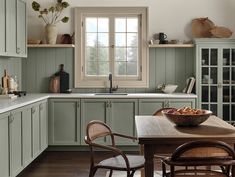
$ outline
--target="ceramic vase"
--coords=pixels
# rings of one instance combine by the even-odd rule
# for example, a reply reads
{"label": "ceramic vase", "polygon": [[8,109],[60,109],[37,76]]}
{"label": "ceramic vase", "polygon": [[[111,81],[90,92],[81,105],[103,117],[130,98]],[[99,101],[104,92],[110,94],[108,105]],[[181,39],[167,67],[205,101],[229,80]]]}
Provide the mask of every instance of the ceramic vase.
{"label": "ceramic vase", "polygon": [[56,25],[48,24],[45,26],[45,32],[47,44],[56,44],[58,29],[57,31],[57,27]]}

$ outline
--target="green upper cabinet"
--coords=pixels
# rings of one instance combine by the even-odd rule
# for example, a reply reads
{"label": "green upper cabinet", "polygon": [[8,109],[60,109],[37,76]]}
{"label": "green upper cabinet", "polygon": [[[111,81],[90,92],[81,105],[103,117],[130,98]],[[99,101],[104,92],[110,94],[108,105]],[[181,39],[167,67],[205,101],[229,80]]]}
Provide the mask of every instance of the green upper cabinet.
{"label": "green upper cabinet", "polygon": [[49,102],[49,145],[79,145],[80,143],[80,100],[78,99],[50,99]]}
{"label": "green upper cabinet", "polygon": [[17,31],[16,46],[16,54],[20,56],[21,57],[27,57],[27,48],[26,44],[27,32],[27,27],[26,12],[27,8],[26,5],[26,1],[22,0],[16,0],[17,16],[16,23],[17,21],[16,27]]}
{"label": "green upper cabinet", "polygon": [[[8,0],[4,2],[6,2],[6,6],[0,6],[2,7],[0,8],[5,7],[5,25],[2,26],[5,26],[6,34],[5,32],[6,36],[4,39],[5,42],[0,42],[0,50],[4,49],[5,47],[6,53],[2,53],[3,56],[22,57],[27,57],[27,50],[26,41],[27,35],[26,37],[27,32],[26,11],[26,1],[24,0]],[[4,46],[1,46],[2,44],[1,43],[4,43]],[[0,18],[0,23],[2,23],[1,20]]]}
{"label": "green upper cabinet", "polygon": [[6,17],[5,19],[6,15],[6,1],[8,0],[1,0],[0,3],[0,24],[1,28],[0,33],[0,56],[3,55],[3,56],[6,55]]}
{"label": "green upper cabinet", "polygon": [[198,107],[204,109],[209,109],[216,115],[231,123],[235,123],[235,39],[198,39],[194,41],[196,45],[197,79],[197,84],[198,103]]}
{"label": "green upper cabinet", "polygon": [[9,138],[8,140],[9,134],[9,130],[8,123],[9,113],[5,113],[0,115],[0,171],[1,177],[8,177],[10,176],[9,171]]}

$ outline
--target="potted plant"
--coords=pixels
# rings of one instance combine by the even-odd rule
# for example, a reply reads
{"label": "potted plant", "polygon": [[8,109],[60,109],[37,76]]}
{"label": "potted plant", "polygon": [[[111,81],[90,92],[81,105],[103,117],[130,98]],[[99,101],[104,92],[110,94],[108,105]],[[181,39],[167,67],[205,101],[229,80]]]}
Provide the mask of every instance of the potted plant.
{"label": "potted plant", "polygon": [[48,44],[56,44],[57,34],[57,28],[56,24],[60,22],[66,23],[69,21],[69,17],[66,16],[62,17],[61,16],[63,10],[69,6],[69,3],[65,1],[59,0],[57,0],[57,2],[55,5],[48,8],[46,8],[42,9],[40,4],[38,2],[34,1],[32,2],[32,6],[33,10],[39,13],[39,15],[38,17],[44,21],[46,25],[45,28],[45,30],[46,40]]}

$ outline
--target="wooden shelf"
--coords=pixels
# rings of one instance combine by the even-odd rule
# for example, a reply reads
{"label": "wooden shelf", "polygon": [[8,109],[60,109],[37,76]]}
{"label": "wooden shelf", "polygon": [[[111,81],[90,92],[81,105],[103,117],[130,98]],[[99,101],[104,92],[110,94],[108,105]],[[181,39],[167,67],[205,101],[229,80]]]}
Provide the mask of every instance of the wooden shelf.
{"label": "wooden shelf", "polygon": [[194,44],[153,44],[148,46],[150,47],[148,48],[190,48],[194,47]]}
{"label": "wooden shelf", "polygon": [[28,44],[27,47],[32,48],[73,48],[76,46],[73,44],[53,44],[55,45],[47,44]]}

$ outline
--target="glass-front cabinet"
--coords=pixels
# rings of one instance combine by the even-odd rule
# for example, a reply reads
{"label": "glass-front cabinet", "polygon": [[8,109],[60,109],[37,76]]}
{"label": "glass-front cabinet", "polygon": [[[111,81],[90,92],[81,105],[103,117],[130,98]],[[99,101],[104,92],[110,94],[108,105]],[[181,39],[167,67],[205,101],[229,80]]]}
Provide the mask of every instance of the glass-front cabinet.
{"label": "glass-front cabinet", "polygon": [[198,106],[199,108],[212,110],[213,114],[231,123],[235,123],[235,39],[195,39],[196,49],[196,70],[197,82]]}

